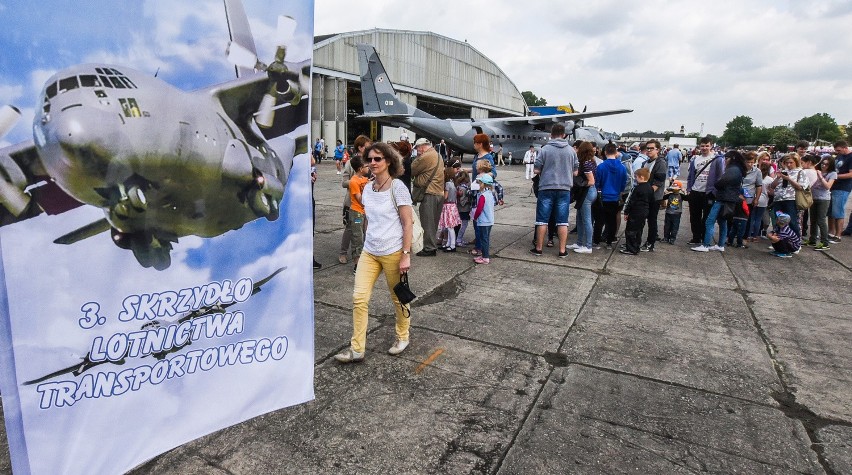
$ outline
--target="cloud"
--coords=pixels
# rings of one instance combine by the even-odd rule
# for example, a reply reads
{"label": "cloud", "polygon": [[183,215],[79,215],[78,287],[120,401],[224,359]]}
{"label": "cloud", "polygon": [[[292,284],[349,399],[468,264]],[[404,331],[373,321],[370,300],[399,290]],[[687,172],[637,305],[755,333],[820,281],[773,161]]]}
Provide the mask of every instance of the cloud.
{"label": "cloud", "polygon": [[[852,51],[852,37],[834,33],[846,31],[852,20],[852,4],[845,1],[784,1],[768,4],[760,0],[705,2],[664,1],[622,2],[603,0],[566,6],[533,0],[521,4],[507,0],[493,0],[484,13],[481,4],[438,0],[423,10],[400,16],[397,2],[325,0],[316,4],[317,35],[376,27],[401,30],[428,31],[469,43],[498,65],[521,90],[530,90],[552,104],[587,104],[590,109],[633,107],[633,114],[595,119],[589,122],[619,131],[644,130],[673,130],[685,124],[687,131],[700,131],[721,134],[727,121],[739,113],[765,118],[767,125],[785,124],[814,113],[826,112],[845,124],[852,106],[845,82],[852,72],[847,52]],[[370,19],[354,27],[345,16],[334,14],[347,7]]]}

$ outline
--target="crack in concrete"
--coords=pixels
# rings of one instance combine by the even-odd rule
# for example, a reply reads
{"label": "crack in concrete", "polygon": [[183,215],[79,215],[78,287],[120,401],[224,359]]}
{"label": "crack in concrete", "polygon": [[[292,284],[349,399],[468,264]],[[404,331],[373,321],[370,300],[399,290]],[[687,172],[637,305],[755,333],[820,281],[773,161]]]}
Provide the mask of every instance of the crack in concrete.
{"label": "crack in concrete", "polygon": [[723,255],[723,260],[737,283],[738,288],[734,291],[740,294],[750,314],[754,326],[759,336],[764,343],[767,353],[772,363],[783,392],[774,392],[771,396],[779,405],[776,409],[780,410],[785,416],[802,424],[810,441],[810,448],[817,456],[818,462],[827,475],[839,475],[832,468],[825,455],[825,450],[816,431],[823,427],[837,423],[817,415],[806,406],[796,402],[795,391],[788,382],[783,362],[779,361],[777,347],[772,341],[760,322],[754,309],[755,302],[750,296],[748,290],[742,288],[741,283]]}

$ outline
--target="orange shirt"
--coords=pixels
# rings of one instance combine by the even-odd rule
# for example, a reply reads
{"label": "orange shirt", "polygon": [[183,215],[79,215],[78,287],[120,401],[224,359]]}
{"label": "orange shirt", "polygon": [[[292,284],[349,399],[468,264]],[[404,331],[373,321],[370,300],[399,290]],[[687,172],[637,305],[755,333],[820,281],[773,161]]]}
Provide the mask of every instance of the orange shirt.
{"label": "orange shirt", "polygon": [[362,194],[365,186],[369,180],[365,176],[355,175],[350,179],[349,186],[349,191],[351,203],[350,208],[354,211],[361,213],[365,213],[362,201],[356,199],[356,194]]}

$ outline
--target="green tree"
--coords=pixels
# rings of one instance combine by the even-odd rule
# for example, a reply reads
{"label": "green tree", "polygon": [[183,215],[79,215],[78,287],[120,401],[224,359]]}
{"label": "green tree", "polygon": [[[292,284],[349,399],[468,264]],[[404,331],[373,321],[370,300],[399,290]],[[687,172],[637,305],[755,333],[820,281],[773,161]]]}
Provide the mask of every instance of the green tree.
{"label": "green tree", "polygon": [[721,138],[722,141],[728,145],[736,147],[750,144],[753,128],[753,119],[747,116],[737,116],[726,124],[726,128]]}
{"label": "green tree", "polygon": [[841,134],[837,123],[835,119],[826,113],[819,113],[811,116],[802,118],[794,124],[793,129],[801,139],[804,139],[812,142],[818,139],[825,140],[833,142],[839,139]]}
{"label": "green tree", "polygon": [[774,132],[774,128],[768,128],[763,126],[753,127],[750,144],[755,145],[760,145],[771,144],[772,136]]}
{"label": "green tree", "polygon": [[785,126],[776,126],[769,130],[773,131],[770,142],[775,145],[777,151],[786,151],[790,145],[792,145],[799,140],[799,137],[794,130]]}
{"label": "green tree", "polygon": [[530,91],[523,91],[521,93],[525,101],[528,106],[543,106],[547,105],[547,101],[544,97],[540,98]]}

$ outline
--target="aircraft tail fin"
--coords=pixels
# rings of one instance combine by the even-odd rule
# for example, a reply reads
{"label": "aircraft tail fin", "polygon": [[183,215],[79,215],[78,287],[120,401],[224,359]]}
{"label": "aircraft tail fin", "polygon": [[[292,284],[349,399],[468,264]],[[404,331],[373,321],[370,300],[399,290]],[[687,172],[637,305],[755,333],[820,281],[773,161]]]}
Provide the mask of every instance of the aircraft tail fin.
{"label": "aircraft tail fin", "polygon": [[[224,0],[225,9],[231,42],[239,45],[246,50],[246,54],[257,57],[257,53],[255,44],[246,13],[240,0]],[[237,78],[249,76],[255,73],[254,69],[241,66],[235,66]]]}
{"label": "aircraft tail fin", "polygon": [[361,78],[362,99],[365,116],[410,116],[414,114],[415,108],[399,99],[394,88],[374,47],[367,44],[357,44],[357,48]]}

